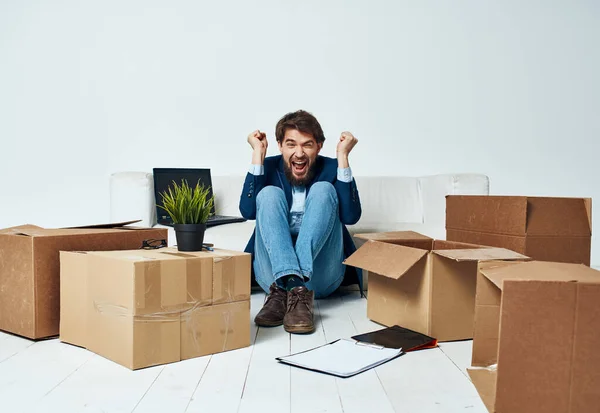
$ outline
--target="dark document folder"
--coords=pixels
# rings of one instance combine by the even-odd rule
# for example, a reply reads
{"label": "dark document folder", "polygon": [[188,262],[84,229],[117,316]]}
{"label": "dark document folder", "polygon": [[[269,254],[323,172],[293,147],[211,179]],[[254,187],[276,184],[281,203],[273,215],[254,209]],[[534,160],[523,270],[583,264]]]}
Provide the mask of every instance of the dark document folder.
{"label": "dark document folder", "polygon": [[384,329],[358,335],[351,337],[360,342],[374,344],[389,348],[400,348],[405,352],[437,347],[437,339],[428,336],[396,325]]}

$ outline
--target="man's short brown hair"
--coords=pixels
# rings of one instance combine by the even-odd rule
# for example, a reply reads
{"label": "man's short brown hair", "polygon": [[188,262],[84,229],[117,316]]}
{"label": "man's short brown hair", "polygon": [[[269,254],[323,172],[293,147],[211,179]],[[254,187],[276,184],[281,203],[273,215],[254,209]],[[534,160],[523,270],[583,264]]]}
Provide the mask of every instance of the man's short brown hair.
{"label": "man's short brown hair", "polygon": [[289,113],[283,116],[278,122],[276,126],[276,139],[278,143],[282,144],[286,131],[289,129],[295,129],[301,132],[311,134],[315,139],[318,144],[322,144],[326,140],[321,126],[315,117],[309,112],[302,110],[297,110],[299,111]]}

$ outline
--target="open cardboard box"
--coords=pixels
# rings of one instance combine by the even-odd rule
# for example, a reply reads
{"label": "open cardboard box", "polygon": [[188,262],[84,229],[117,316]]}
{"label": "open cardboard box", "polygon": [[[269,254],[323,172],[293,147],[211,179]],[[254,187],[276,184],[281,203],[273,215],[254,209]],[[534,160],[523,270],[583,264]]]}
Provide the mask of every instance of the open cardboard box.
{"label": "open cardboard box", "polygon": [[178,252],[176,248],[162,248],[155,250],[111,251],[103,252],[61,252],[61,311],[60,340],[83,347],[131,369],[137,369],[235,349],[250,345],[250,254],[241,252],[216,249],[210,252]]}
{"label": "open cardboard box", "polygon": [[144,239],[168,239],[167,229],[153,228],[141,228],[126,226],[137,221],[119,223],[97,225],[86,227],[55,229],[47,229],[32,225],[25,225],[0,230],[0,329],[33,339],[44,338],[59,335],[59,306],[60,302],[59,263],[59,251],[86,250],[119,250],[140,248]]}
{"label": "open cardboard box", "polygon": [[527,260],[528,258],[515,252],[499,248],[490,248],[469,244],[436,240],[415,232],[403,231],[381,233],[359,234],[354,236],[367,241],[357,251],[345,260],[345,264],[369,271],[369,285],[367,311],[368,318],[386,326],[398,325],[437,338],[440,342],[473,338],[473,328],[477,266],[478,261],[493,260]]}
{"label": "open cardboard box", "polygon": [[492,262],[479,263],[472,365],[468,372],[484,403],[490,412],[528,413],[532,412],[563,413],[586,413],[600,410],[600,273],[583,265],[534,261],[522,263]]}
{"label": "open cardboard box", "polygon": [[592,225],[592,200],[588,198],[566,198],[511,196],[450,195],[446,196],[446,239],[451,240],[506,248],[526,255],[534,260],[558,262],[579,263],[590,266]]}

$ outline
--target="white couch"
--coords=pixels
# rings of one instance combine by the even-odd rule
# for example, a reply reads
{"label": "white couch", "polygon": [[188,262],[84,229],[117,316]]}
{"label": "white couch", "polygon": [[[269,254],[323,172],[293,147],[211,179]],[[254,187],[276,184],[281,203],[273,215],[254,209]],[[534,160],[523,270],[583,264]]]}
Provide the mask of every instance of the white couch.
{"label": "white couch", "polygon": [[[372,232],[400,230],[413,230],[438,239],[445,239],[445,196],[449,194],[489,194],[489,180],[487,176],[479,174],[446,174],[433,176],[415,177],[389,176],[355,176],[362,206],[362,215],[358,224],[347,227],[351,233]],[[156,215],[152,174],[144,172],[120,172],[110,175],[110,222],[120,222],[137,219],[143,220],[135,225],[149,227],[156,226]],[[240,215],[238,207],[243,184],[244,176],[212,176],[216,213],[222,215]],[[217,247],[226,249],[243,250],[254,229],[254,220],[248,222],[222,225],[206,229],[205,242],[213,243]],[[169,227],[169,245],[175,245],[175,231]]]}

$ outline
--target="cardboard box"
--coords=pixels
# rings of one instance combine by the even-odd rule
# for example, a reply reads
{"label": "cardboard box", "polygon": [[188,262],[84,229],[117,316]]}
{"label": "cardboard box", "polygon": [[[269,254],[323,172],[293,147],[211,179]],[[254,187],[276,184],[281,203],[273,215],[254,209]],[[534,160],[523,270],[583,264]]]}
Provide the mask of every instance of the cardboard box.
{"label": "cardboard box", "polygon": [[166,229],[152,229],[125,227],[127,222],[88,227],[64,229],[46,229],[32,225],[26,225],[0,230],[0,329],[33,339],[59,335],[59,306],[60,302],[59,265],[59,250],[112,250],[141,248],[143,239],[167,239],[168,233]]}
{"label": "cardboard box", "polygon": [[591,198],[560,198],[509,196],[466,196],[448,195],[446,199],[446,238],[453,241],[466,242],[505,248],[524,254],[535,260],[559,262],[590,264],[592,224],[591,211]]}
{"label": "cardboard box", "polygon": [[484,403],[490,412],[528,413],[533,412],[557,412],[584,413],[600,411],[600,294],[600,272],[583,265],[534,261],[525,263],[488,262],[480,264],[477,285],[475,325],[472,360],[473,367],[468,372]]}
{"label": "cardboard box", "polygon": [[468,244],[435,240],[415,232],[388,232],[390,233],[359,234],[354,236],[367,240],[345,263],[369,271],[369,287],[367,313],[369,319],[387,326],[398,325],[436,338],[440,341],[447,341],[473,338],[473,330],[477,262],[484,260],[523,260],[528,258],[509,250],[497,248],[489,248]]}
{"label": "cardboard box", "polygon": [[131,369],[137,369],[250,346],[250,254],[217,249],[213,252],[179,252],[174,248],[163,248],[156,250],[114,251],[106,252],[61,252],[61,313],[60,340],[83,347]]}

